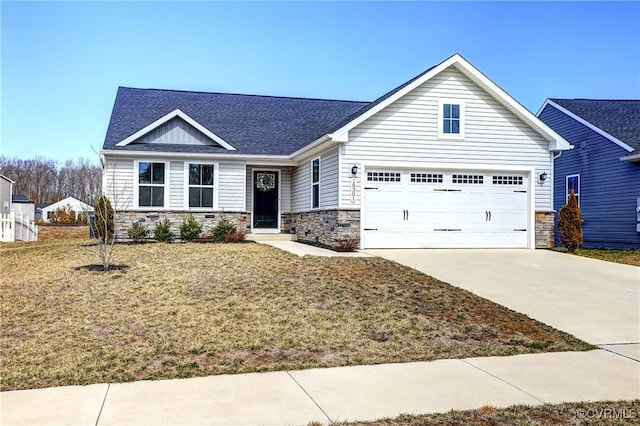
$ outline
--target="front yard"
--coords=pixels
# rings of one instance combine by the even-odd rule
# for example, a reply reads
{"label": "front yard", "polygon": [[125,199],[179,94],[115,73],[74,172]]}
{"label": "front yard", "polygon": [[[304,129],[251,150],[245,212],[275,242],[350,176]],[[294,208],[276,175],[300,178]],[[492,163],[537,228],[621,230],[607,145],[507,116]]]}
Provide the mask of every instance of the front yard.
{"label": "front yard", "polygon": [[116,246],[114,262],[129,268],[105,273],[76,268],[97,262],[96,247],[71,241],[0,245],[0,257],[2,265],[0,358],[2,362],[1,391],[89,383],[200,376],[213,374],[500,355],[550,351],[586,350],[592,348],[579,340],[484,299],[397,264],[377,258],[300,258],[260,244],[153,244]]}

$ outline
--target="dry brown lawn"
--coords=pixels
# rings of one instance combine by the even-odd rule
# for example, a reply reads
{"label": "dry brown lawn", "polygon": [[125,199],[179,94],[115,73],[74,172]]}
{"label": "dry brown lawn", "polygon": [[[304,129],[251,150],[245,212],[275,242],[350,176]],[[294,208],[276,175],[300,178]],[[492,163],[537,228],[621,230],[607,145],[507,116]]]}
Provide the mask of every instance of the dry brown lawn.
{"label": "dry brown lawn", "polygon": [[640,266],[640,250],[625,250],[581,248],[576,251],[576,254],[580,256],[589,257],[601,260],[618,263],[627,264],[635,266]]}
{"label": "dry brown lawn", "polygon": [[538,352],[591,349],[588,344],[503,307],[398,264],[378,258],[300,258],[268,246],[256,244],[170,244],[118,245],[113,262],[129,268],[105,273],[76,268],[97,263],[97,248],[75,241],[1,245],[0,250],[2,272],[0,357],[2,364],[1,390],[95,383],[198,376],[227,373],[411,361]]}
{"label": "dry brown lawn", "polygon": [[38,224],[38,241],[63,240],[73,239],[80,240],[85,240],[89,238],[89,225],[66,225],[44,224]]}
{"label": "dry brown lawn", "polygon": [[464,411],[452,411],[448,413],[417,416],[406,415],[391,419],[385,419],[373,422],[333,423],[333,426],[465,426],[469,425],[488,426],[510,426],[514,425],[531,426],[565,426],[588,425],[596,426],[635,425],[640,424],[640,400],[626,401],[588,402],[556,404],[546,404],[538,406],[527,406],[521,405],[500,409],[489,406],[476,410]]}

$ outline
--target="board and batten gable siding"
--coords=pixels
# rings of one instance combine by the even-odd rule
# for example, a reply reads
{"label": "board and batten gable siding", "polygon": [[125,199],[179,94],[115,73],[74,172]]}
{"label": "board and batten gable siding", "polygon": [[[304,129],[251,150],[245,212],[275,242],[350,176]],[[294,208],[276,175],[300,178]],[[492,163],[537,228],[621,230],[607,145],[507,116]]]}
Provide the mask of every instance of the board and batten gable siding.
{"label": "board and batten gable siding", "polygon": [[[585,247],[628,248],[640,248],[640,233],[636,232],[637,220],[636,205],[640,192],[640,164],[619,160],[630,153],[621,147],[551,106],[547,105],[539,117],[549,126],[575,146],[573,150],[564,152],[554,163],[554,209],[559,210],[566,202],[566,176],[580,174],[580,206],[584,223],[583,230]],[[556,232],[556,240],[561,236]]]}
{"label": "board and batten gable siding", "polygon": [[109,158],[106,163],[106,167],[103,171],[103,193],[109,197],[115,210],[126,210],[132,208],[135,204],[135,200],[133,200],[135,182],[132,182],[134,174],[134,160],[130,159],[113,159]]}
{"label": "board and batten gable siding", "polygon": [[280,184],[280,213],[287,213],[291,212],[291,180],[292,172],[290,167],[254,166],[250,164],[246,166],[246,208],[248,212],[253,210],[252,186],[253,184],[253,177],[252,175],[254,170],[280,170],[279,176],[280,178],[279,186]]}
{"label": "board and batten gable siding", "polygon": [[179,117],[176,117],[159,126],[137,139],[135,143],[156,144],[169,144],[192,145],[218,145],[201,132]]}
{"label": "board and batten gable siding", "polygon": [[[354,128],[349,133],[349,141],[344,145],[341,157],[340,203],[341,209],[360,204],[359,181],[357,185],[356,203],[351,203],[350,169],[353,164],[380,162],[393,163],[400,167],[403,163],[417,163],[460,164],[484,166],[495,165],[521,167],[534,167],[536,176],[543,172],[550,173],[551,157],[548,148],[550,143],[485,91],[456,69],[448,68]],[[464,123],[465,135],[464,140],[452,140],[438,139],[438,99],[454,99],[464,101],[465,107]],[[551,211],[551,186],[549,181],[542,185],[535,183],[535,210]],[[358,180],[362,177],[359,171]]]}
{"label": "board and batten gable siding", "polygon": [[218,183],[218,208],[231,211],[241,211],[245,210],[245,190],[246,186],[245,163],[219,163],[217,185]]}
{"label": "board and batten gable siding", "polygon": [[338,182],[339,162],[339,148],[335,147],[323,152],[320,155],[314,156],[300,163],[300,165],[293,170],[291,184],[291,196],[292,212],[301,212],[311,210],[311,164],[314,159],[320,158],[320,194],[319,209],[334,209],[338,207],[338,194],[339,186]]}

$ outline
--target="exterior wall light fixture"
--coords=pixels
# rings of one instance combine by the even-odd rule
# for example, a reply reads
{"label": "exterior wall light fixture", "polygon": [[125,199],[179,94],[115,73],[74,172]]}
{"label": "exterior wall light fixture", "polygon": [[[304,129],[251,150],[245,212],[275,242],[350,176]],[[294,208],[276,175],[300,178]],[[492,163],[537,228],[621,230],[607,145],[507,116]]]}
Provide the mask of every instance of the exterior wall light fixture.
{"label": "exterior wall light fixture", "polygon": [[546,172],[542,172],[539,176],[539,182],[542,184],[546,181],[547,177],[548,176]]}

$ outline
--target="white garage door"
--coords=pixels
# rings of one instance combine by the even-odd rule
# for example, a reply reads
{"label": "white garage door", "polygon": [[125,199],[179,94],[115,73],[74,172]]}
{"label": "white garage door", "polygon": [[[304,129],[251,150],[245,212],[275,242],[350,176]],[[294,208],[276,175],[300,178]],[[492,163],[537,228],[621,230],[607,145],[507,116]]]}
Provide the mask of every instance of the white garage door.
{"label": "white garage door", "polygon": [[527,175],[521,173],[417,170],[404,171],[398,170],[367,170],[364,177],[363,247],[369,248],[526,248],[528,225],[528,188]]}

